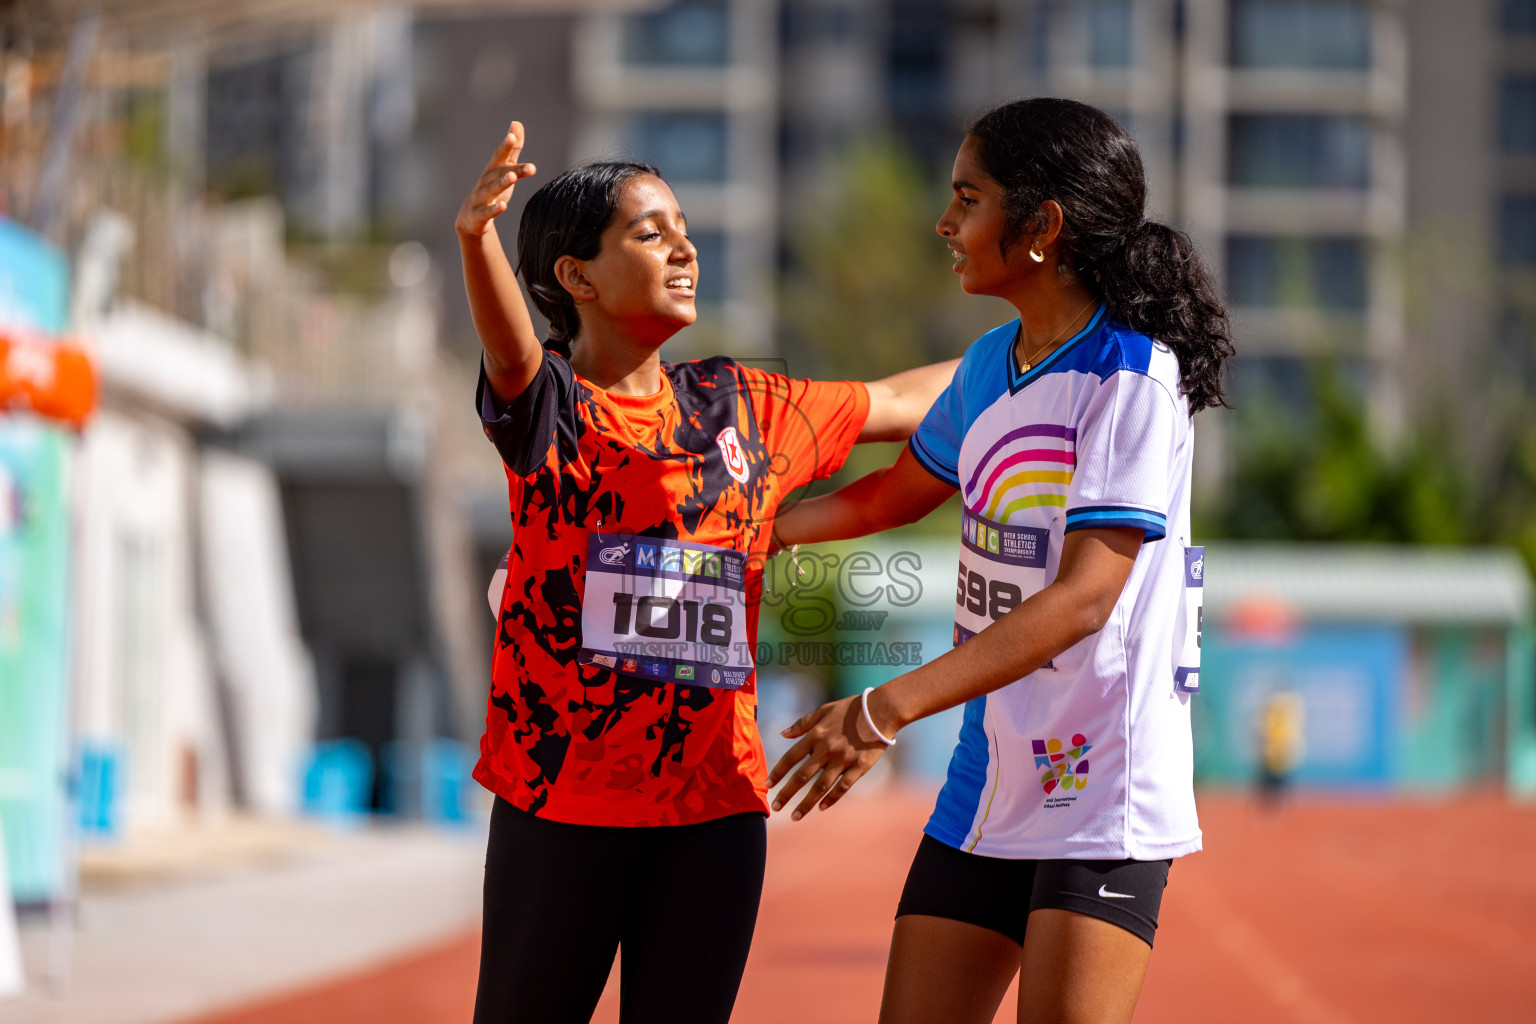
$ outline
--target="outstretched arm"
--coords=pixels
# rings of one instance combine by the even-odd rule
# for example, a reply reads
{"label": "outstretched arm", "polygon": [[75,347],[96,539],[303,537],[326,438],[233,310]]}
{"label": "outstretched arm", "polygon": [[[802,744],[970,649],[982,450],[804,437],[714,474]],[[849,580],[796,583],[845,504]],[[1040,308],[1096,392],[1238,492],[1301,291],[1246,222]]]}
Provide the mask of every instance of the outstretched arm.
{"label": "outstretched arm", "polygon": [[518,180],[536,173],[534,164],[517,162],[524,144],[524,126],[515,120],[457,213],[456,224],[470,309],[483,349],[482,361],[488,382],[497,399],[506,404],[526,390],[542,363],[543,350],[512,268],[499,239],[494,220],[507,209],[508,200]]}
{"label": "outstretched arm", "polygon": [[932,475],[914,459],[909,449],[903,449],[895,464],[875,471],[832,493],[803,501],[776,519],[774,526],[774,540],[781,546],[858,537],[916,522],[948,499],[956,490]]}
{"label": "outstretched arm", "polygon": [[857,442],[904,441],[914,432],[928,410],[952,379],[960,360],[954,359],[912,369],[866,384],[869,395],[869,414]]}
{"label": "outstretched arm", "polygon": [[886,746],[869,728],[870,722],[887,738],[909,723],[1003,687],[1041,667],[1044,663],[1103,627],[1115,607],[1145,537],[1139,529],[1112,528],[1073,531],[1065,535],[1058,578],[970,639],[940,657],[869,692],[867,709],[858,695],[821,706],[786,729],[784,735],[800,738],[770,771],[769,786],[788,778],[772,805],[779,811],[800,789],[815,780],[792,816],[797,820],[819,803],[823,810],[835,803],[882,755]]}

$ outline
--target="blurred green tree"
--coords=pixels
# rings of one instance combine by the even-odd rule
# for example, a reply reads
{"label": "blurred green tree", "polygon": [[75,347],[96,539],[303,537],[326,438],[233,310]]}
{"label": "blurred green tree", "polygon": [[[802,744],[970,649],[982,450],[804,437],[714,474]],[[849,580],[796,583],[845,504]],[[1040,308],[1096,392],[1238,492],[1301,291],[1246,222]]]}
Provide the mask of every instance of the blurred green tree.
{"label": "blurred green tree", "polygon": [[1204,526],[1211,535],[1243,539],[1450,544],[1507,544],[1517,547],[1536,571],[1536,414],[1524,406],[1506,410],[1502,422],[1484,433],[1494,439],[1495,451],[1477,468],[1465,456],[1466,440],[1457,417],[1444,408],[1422,418],[1410,434],[1391,447],[1373,431],[1363,402],[1347,385],[1336,361],[1320,360],[1311,367],[1311,400],[1299,414],[1282,409],[1272,397],[1262,396],[1240,408],[1236,416],[1234,473],[1226,499],[1208,513]]}
{"label": "blurred green tree", "polygon": [[1412,422],[1390,438],[1374,429],[1359,371],[1371,372],[1364,345],[1365,324],[1353,309],[1327,309],[1322,278],[1298,240],[1280,246],[1273,304],[1264,315],[1300,326],[1307,384],[1282,402],[1279,391],[1240,394],[1230,424],[1232,474],[1218,499],[1200,509],[1201,524],[1209,535],[1250,539],[1513,545],[1536,570],[1536,411],[1526,397],[1536,380],[1536,271],[1499,262],[1491,254],[1490,241],[1465,224],[1423,225],[1382,253],[1415,343],[1393,374],[1405,389]]}
{"label": "blurred green tree", "polygon": [[[918,162],[892,137],[874,137],[853,143],[794,210],[785,239],[789,263],[780,290],[780,311],[784,327],[783,347],[793,375],[835,379],[871,380],[933,361],[957,357],[983,332],[1018,315],[1002,300],[965,296],[952,270],[951,254],[934,227],[948,199],[949,185],[928,179]],[[823,493],[896,460],[902,444],[857,445],[843,470],[831,480],[814,486],[809,493]],[[956,499],[908,530],[952,535],[959,513]]]}

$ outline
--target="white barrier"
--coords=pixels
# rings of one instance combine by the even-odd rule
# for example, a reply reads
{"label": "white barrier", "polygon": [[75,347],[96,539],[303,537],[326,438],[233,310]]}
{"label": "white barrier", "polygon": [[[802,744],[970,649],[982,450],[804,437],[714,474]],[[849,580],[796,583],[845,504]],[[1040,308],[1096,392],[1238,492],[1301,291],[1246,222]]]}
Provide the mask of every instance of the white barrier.
{"label": "white barrier", "polygon": [[20,995],[25,988],[25,977],[21,958],[16,918],[11,898],[9,877],[5,854],[3,824],[0,824],[0,1001]]}

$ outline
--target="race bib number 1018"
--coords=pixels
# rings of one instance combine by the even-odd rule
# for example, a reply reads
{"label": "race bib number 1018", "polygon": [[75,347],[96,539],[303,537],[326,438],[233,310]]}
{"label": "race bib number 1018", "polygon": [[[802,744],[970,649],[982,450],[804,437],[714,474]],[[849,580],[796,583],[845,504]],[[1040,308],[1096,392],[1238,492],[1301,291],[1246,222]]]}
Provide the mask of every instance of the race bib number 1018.
{"label": "race bib number 1018", "polygon": [[731,689],[743,687],[754,667],[747,633],[745,593],[746,556],[734,550],[690,542],[593,533],[590,538],[582,619],[583,645],[577,660],[632,676],[663,682]]}

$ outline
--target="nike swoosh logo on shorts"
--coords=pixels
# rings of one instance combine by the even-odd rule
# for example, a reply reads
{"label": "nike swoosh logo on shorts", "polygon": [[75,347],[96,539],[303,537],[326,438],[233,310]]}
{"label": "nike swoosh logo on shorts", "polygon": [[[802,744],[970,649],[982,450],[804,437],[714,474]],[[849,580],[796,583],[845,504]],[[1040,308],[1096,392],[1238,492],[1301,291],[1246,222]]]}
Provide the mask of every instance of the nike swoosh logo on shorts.
{"label": "nike swoosh logo on shorts", "polygon": [[1125,894],[1109,891],[1103,883],[1098,890],[1099,897],[1114,898],[1122,898],[1133,899],[1136,897],[1131,894]]}

